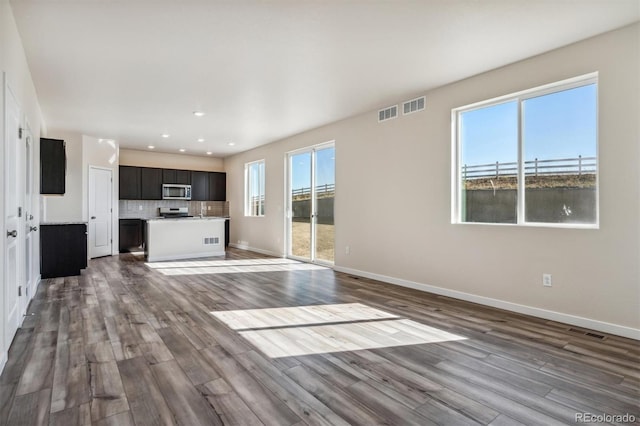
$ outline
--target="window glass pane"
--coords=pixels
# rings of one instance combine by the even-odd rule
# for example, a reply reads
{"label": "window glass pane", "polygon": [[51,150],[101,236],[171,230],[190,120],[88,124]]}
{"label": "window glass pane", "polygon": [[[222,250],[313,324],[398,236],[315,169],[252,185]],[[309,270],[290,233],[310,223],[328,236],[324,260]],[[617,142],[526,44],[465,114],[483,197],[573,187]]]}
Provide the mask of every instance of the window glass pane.
{"label": "window glass pane", "polygon": [[517,223],[518,126],[517,117],[518,101],[504,103],[459,113],[460,147],[460,173],[461,179],[460,210],[461,222]]}
{"label": "window glass pane", "polygon": [[595,83],[584,86],[524,100],[522,114],[524,158],[525,162],[525,221],[547,223],[574,223],[591,224],[596,223],[596,204],[597,106],[597,89]]}
{"label": "window glass pane", "polygon": [[264,199],[265,177],[264,179],[265,170],[264,161],[260,161],[258,162],[247,164],[247,194],[245,214],[251,216],[264,216]]}

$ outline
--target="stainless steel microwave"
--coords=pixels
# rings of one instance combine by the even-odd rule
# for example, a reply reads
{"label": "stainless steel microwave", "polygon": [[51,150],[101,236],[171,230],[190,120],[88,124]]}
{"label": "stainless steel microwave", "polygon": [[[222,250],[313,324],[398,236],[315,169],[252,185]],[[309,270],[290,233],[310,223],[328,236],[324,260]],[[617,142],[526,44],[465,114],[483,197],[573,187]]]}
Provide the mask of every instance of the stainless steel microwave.
{"label": "stainless steel microwave", "polygon": [[191,185],[173,184],[162,184],[162,199],[191,200]]}

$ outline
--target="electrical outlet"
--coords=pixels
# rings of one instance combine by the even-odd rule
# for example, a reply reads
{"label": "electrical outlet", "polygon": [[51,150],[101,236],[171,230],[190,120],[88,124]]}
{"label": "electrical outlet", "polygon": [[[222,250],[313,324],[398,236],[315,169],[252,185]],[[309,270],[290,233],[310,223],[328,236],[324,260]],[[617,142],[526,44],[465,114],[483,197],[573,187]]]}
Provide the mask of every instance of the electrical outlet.
{"label": "electrical outlet", "polygon": [[211,206],[207,206],[207,210],[211,210]]}
{"label": "electrical outlet", "polygon": [[553,275],[544,273],[542,277],[543,286],[547,287],[551,287],[552,285],[552,276]]}
{"label": "electrical outlet", "polygon": [[139,205],[139,211],[142,211],[143,210],[143,206],[141,205]]}
{"label": "electrical outlet", "polygon": [[345,246],[345,254],[348,254],[346,255],[350,254],[350,246]]}

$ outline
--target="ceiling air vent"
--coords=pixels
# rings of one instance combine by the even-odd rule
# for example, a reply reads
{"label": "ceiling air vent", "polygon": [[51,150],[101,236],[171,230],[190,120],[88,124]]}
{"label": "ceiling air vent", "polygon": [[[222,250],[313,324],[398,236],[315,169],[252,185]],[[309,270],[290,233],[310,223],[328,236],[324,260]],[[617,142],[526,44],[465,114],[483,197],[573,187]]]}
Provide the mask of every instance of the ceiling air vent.
{"label": "ceiling air vent", "polygon": [[380,122],[395,118],[397,117],[397,109],[398,111],[397,104],[393,106],[389,107],[379,110],[378,115],[378,121]]}
{"label": "ceiling air vent", "polygon": [[407,101],[403,103],[403,115],[405,115],[420,111],[425,109],[425,100],[426,100],[424,96],[418,98]]}

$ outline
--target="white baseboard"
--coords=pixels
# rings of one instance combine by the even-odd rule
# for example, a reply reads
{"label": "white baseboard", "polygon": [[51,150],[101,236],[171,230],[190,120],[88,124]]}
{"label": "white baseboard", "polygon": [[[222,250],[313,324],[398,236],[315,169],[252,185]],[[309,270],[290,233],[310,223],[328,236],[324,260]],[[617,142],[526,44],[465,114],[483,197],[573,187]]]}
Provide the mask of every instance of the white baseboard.
{"label": "white baseboard", "polygon": [[234,243],[230,243],[229,246],[235,248],[244,250],[251,251],[266,255],[280,258],[284,258],[286,256],[281,253],[274,252],[272,251],[255,248],[251,247],[247,245],[243,245]]}
{"label": "white baseboard", "polygon": [[486,297],[449,289],[429,285],[393,277],[368,272],[339,266],[335,266],[334,270],[340,272],[372,279],[405,287],[471,302],[519,313],[599,331],[633,339],[640,340],[640,329],[633,328],[572,315],[529,306]]}

